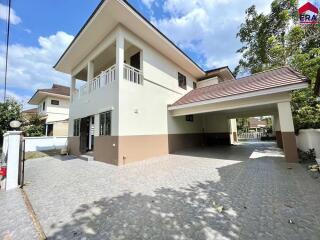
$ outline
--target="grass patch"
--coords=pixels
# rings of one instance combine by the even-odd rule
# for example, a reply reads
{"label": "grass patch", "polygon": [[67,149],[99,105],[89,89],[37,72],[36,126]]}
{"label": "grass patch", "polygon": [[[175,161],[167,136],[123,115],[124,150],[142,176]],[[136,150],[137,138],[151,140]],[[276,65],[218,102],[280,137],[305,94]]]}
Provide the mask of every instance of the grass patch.
{"label": "grass patch", "polygon": [[59,155],[62,155],[60,154],[61,150],[59,149],[55,150],[38,151],[26,152],[25,154],[25,158],[26,160],[45,157]]}

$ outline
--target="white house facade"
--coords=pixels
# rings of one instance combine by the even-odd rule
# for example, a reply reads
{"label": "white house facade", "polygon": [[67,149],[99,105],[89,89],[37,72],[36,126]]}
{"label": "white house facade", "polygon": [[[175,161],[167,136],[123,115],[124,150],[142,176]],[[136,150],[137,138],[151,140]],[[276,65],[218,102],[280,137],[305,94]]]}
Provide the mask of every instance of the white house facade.
{"label": "white house facade", "polygon": [[281,140],[288,161],[297,161],[297,155],[291,152],[296,146],[290,104],[290,91],[308,86],[306,79],[298,73],[286,67],[244,79],[236,80],[227,66],[205,72],[125,1],[119,0],[102,1],[85,25],[56,64],[55,70],[71,75],[69,126],[69,150],[72,154],[79,155],[91,152],[96,160],[116,165],[120,165],[174,152],[184,148],[220,144],[232,144],[236,139],[235,117],[257,116],[253,114],[269,114],[275,116],[278,135]]}

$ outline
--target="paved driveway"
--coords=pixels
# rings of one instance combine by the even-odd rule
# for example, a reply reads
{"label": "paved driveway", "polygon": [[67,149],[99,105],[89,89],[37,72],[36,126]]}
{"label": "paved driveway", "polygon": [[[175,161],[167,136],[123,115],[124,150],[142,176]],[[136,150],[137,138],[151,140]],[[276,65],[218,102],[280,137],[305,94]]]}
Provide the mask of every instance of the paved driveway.
{"label": "paved driveway", "polygon": [[[47,236],[53,239],[291,239],[320,239],[320,184],[309,176],[300,165],[294,165],[289,170],[281,152],[272,144],[249,144],[237,146],[187,150],[174,155],[170,155],[121,167],[117,167],[97,162],[87,162],[74,158],[45,158],[27,161],[26,168],[27,192]],[[220,213],[221,205],[225,209]]]}

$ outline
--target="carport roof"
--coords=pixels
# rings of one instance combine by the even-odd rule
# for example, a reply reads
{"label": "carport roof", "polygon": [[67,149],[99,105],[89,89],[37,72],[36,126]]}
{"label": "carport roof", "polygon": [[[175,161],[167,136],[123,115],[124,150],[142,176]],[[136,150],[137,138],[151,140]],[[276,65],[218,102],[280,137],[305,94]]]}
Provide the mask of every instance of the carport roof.
{"label": "carport roof", "polygon": [[270,70],[255,74],[235,80],[231,81],[227,81],[217,84],[205,87],[195,89],[191,91],[182,97],[174,103],[171,107],[195,103],[209,100],[213,100],[222,98],[227,97],[236,97],[240,95],[251,93],[258,92],[265,90],[276,90],[274,91],[282,89],[288,91],[306,87],[306,83],[309,82],[307,78],[298,72],[289,67],[286,66],[275,69]]}

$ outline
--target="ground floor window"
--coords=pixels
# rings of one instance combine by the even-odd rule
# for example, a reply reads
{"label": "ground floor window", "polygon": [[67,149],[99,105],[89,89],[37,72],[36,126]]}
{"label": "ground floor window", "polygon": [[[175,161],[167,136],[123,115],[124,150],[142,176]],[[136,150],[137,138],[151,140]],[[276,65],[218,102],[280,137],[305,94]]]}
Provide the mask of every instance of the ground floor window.
{"label": "ground floor window", "polygon": [[75,136],[79,136],[80,134],[80,119],[75,119],[74,121],[73,132],[74,137]]}
{"label": "ground floor window", "polygon": [[99,126],[100,131],[100,135],[111,135],[111,111],[109,111],[107,112],[101,113],[100,116],[100,128]]}
{"label": "ground floor window", "polygon": [[47,124],[46,128],[47,127],[46,135],[49,136],[53,136],[53,124]]}

